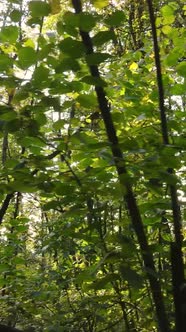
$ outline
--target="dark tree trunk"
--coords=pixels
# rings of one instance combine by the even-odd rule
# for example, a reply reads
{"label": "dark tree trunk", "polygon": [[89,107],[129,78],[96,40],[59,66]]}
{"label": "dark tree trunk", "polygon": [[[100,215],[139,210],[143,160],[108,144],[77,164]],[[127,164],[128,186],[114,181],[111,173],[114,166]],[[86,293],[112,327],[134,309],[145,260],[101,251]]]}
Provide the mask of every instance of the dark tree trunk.
{"label": "dark tree trunk", "polygon": [[12,327],[10,327],[0,324],[0,332],[22,332],[22,331]]}

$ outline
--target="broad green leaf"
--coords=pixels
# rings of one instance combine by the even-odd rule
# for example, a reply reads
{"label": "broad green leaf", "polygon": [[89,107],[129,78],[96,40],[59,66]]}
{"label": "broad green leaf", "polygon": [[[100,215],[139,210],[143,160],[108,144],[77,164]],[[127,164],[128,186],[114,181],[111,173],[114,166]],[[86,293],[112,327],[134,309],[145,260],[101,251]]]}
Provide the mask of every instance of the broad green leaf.
{"label": "broad green leaf", "polygon": [[76,27],[80,26],[79,25],[79,15],[76,14],[68,11],[63,15],[63,21],[66,25]]}
{"label": "broad green leaf", "polygon": [[39,17],[48,16],[50,14],[51,10],[51,8],[49,4],[43,1],[35,0],[37,1],[30,1],[29,4],[29,9],[32,17],[36,18]]}
{"label": "broad green leaf", "polygon": [[15,166],[19,164],[19,160],[13,159],[8,159],[10,160],[6,160],[5,165],[6,168],[14,168]]}
{"label": "broad green leaf", "polygon": [[124,12],[120,10],[117,10],[110,15],[110,16],[105,19],[105,23],[110,26],[117,26],[121,25],[125,18],[125,16]]}
{"label": "broad green leaf", "polygon": [[95,8],[102,9],[107,6],[109,5],[109,0],[91,0],[91,1],[95,7]]}
{"label": "broad green leaf", "polygon": [[19,32],[18,27],[14,26],[4,26],[6,27],[2,27],[0,34],[0,41],[12,43],[15,43],[17,41],[19,34]]}
{"label": "broad green leaf", "polygon": [[92,14],[88,13],[87,13],[83,12],[85,13],[80,13],[79,16],[79,28],[83,31],[84,31],[88,32],[92,30],[96,24],[96,20],[94,16]]}
{"label": "broad green leaf", "polygon": [[36,137],[23,137],[21,140],[21,144],[25,146],[26,147],[34,146],[39,147],[41,148],[46,146],[46,143],[41,140],[40,138]]}
{"label": "broad green leaf", "polygon": [[83,94],[85,95],[81,94],[83,95],[79,95],[76,100],[81,106],[89,108],[90,107],[97,107],[97,100],[94,94],[87,94],[89,95]]}
{"label": "broad green leaf", "polygon": [[96,18],[91,14],[87,12],[83,12],[78,14],[75,14],[71,12],[66,12],[63,17],[63,20],[65,24],[69,27],[79,28],[80,30],[88,32],[92,30],[92,29],[96,24]]}
{"label": "broad green leaf", "polygon": [[94,45],[97,46],[101,46],[105,43],[109,42],[111,40],[115,40],[116,38],[114,31],[108,30],[106,31],[99,31],[92,39]]}
{"label": "broad green leaf", "polygon": [[176,48],[176,50],[172,50],[167,56],[165,60],[165,64],[168,66],[174,66],[176,65],[179,58],[179,52]]}
{"label": "broad green leaf", "polygon": [[181,76],[185,77],[186,79],[186,61],[185,61],[181,62],[181,63],[177,65],[176,69],[178,74]]}
{"label": "broad green leaf", "polygon": [[9,69],[10,69],[13,64],[13,59],[12,59],[6,54],[4,54],[0,53],[0,68],[1,72],[6,71]]}
{"label": "broad green leaf", "polygon": [[74,187],[68,183],[57,183],[55,187],[55,191],[57,195],[64,195],[70,193],[72,193],[75,189],[75,187]]}
{"label": "broad green leaf", "polygon": [[10,266],[9,265],[4,263],[0,263],[0,273],[6,272],[10,271]]}
{"label": "broad green leaf", "polygon": [[11,12],[10,17],[13,22],[19,22],[21,19],[22,15],[21,11],[15,9]]}
{"label": "broad green leaf", "polygon": [[0,119],[6,121],[8,121],[13,120],[17,118],[17,115],[15,111],[9,107],[0,106]]}
{"label": "broad green leaf", "polygon": [[87,84],[97,86],[106,87],[107,85],[107,83],[102,79],[98,77],[88,76],[86,76],[82,78],[81,81]]}
{"label": "broad green leaf", "polygon": [[13,104],[16,104],[21,102],[19,101],[26,100],[29,96],[29,91],[25,90],[24,89],[23,87],[22,89],[20,89],[17,91],[16,92],[13,98]]}
{"label": "broad green leaf", "polygon": [[48,87],[49,85],[49,69],[43,66],[38,66],[35,70],[33,76],[33,85],[36,87],[40,87],[38,88],[44,87]]}
{"label": "broad green leaf", "polygon": [[115,281],[119,279],[119,275],[115,273],[111,273],[101,278],[97,278],[92,284],[87,285],[86,289],[96,289],[94,290],[108,289],[112,288],[111,283],[111,282]]}
{"label": "broad green leaf", "polygon": [[173,28],[169,25],[164,25],[162,28],[163,33],[169,35],[171,33],[172,29]]}
{"label": "broad green leaf", "polygon": [[163,17],[166,17],[164,18],[172,16],[174,14],[174,10],[171,5],[165,5],[161,8],[161,14],[162,12]]}
{"label": "broad green leaf", "polygon": [[78,284],[82,284],[83,282],[87,282],[94,281],[95,279],[95,272],[93,268],[91,267],[92,268],[87,268],[86,270],[79,273],[77,277],[77,282]]}
{"label": "broad green leaf", "polygon": [[62,120],[56,120],[58,121],[54,122],[53,127],[55,130],[59,130],[63,128],[64,128],[64,126],[66,123],[66,121],[61,119]]}
{"label": "broad green leaf", "polygon": [[82,57],[85,53],[85,48],[82,42],[77,40],[72,39],[71,37],[68,37],[59,43],[59,49],[63,52],[69,55],[73,58],[77,58]]}
{"label": "broad green leaf", "polygon": [[98,65],[108,59],[112,57],[110,54],[106,53],[101,53],[95,52],[97,53],[90,54],[85,57],[86,61],[88,65]]}
{"label": "broad green leaf", "polygon": [[143,277],[140,275],[134,270],[126,265],[122,264],[120,266],[120,271],[123,279],[129,282],[129,286],[130,285],[135,288],[139,288],[142,287],[143,283]]}
{"label": "broad green leaf", "polygon": [[[13,181],[7,186],[11,189],[9,190],[25,193],[32,193],[36,192],[37,188],[34,184],[29,182],[30,183],[26,183],[19,181]],[[24,177],[21,178],[24,179]]]}
{"label": "broad green leaf", "polygon": [[57,24],[57,33],[60,35],[64,35],[64,33],[66,33],[70,36],[77,37],[78,35],[78,30],[76,26],[75,24],[75,26],[70,24],[65,24],[61,21],[60,20]]}
{"label": "broad green leaf", "polygon": [[32,65],[36,63],[37,59],[37,54],[35,50],[33,48],[29,47],[22,47],[18,52],[18,63],[21,68],[26,69],[30,67]]}
{"label": "broad green leaf", "polygon": [[[25,263],[26,263],[24,258],[20,257],[16,256],[18,257],[14,257],[12,260],[12,263],[18,265],[25,265]],[[27,230],[27,228],[23,230],[23,231]],[[24,225],[23,227],[25,227]]]}
{"label": "broad green leaf", "polygon": [[[164,25],[168,25],[174,23],[176,17],[174,16],[176,15],[171,15],[173,16],[168,16],[164,17],[163,22]],[[170,30],[169,33],[171,32]]]}
{"label": "broad green leaf", "polygon": [[170,185],[177,185],[178,181],[178,179],[176,175],[168,173],[169,172],[165,172],[161,171],[160,173],[161,179],[165,182]]}
{"label": "broad green leaf", "polygon": [[75,72],[76,71],[80,70],[80,66],[77,60],[74,59],[70,57],[66,58],[64,58],[57,66],[55,69],[56,73],[62,73],[62,72],[71,70]]}

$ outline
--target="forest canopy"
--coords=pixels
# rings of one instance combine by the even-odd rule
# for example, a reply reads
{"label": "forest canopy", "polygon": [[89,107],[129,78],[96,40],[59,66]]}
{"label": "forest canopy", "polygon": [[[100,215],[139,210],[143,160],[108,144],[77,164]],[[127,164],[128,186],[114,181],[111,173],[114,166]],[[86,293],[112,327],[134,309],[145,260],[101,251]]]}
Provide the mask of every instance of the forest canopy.
{"label": "forest canopy", "polygon": [[185,204],[186,135],[185,126],[186,94],[186,37],[185,22],[186,6],[183,1],[131,0],[44,0],[2,0],[0,6],[0,223],[0,331],[67,332],[186,332],[185,229]]}

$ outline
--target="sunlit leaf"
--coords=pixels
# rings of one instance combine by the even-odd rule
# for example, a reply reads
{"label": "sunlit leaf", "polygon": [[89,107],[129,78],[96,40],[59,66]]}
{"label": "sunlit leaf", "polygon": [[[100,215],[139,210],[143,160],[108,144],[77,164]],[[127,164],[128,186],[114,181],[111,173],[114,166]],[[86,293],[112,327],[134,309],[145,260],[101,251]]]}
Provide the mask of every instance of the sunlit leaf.
{"label": "sunlit leaf", "polygon": [[22,47],[18,52],[18,56],[19,64],[21,68],[26,69],[35,63],[37,59],[37,54],[35,50],[31,47]]}
{"label": "sunlit leaf", "polygon": [[14,26],[10,26],[12,25],[3,27],[2,28],[0,32],[0,41],[12,43],[15,43],[17,41],[19,34],[19,32],[18,27]]}
{"label": "sunlit leaf", "polygon": [[29,9],[32,17],[39,17],[48,16],[50,14],[51,10],[50,5],[47,3],[43,1],[35,0],[37,1],[30,1],[29,4]]}
{"label": "sunlit leaf", "polygon": [[91,1],[95,7],[96,8],[101,9],[107,6],[108,4],[109,6],[109,0],[91,0]]}

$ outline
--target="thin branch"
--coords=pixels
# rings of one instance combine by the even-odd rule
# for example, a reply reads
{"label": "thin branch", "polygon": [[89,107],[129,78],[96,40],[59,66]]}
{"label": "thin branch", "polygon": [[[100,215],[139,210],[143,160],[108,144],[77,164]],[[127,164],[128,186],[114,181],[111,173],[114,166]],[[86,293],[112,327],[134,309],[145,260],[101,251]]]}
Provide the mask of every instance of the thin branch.
{"label": "thin branch", "polygon": [[166,112],[164,102],[164,91],[162,78],[161,63],[160,58],[159,47],[156,28],[154,11],[152,2],[151,0],[147,0],[147,2],[149,10],[149,14],[151,25],[153,39],[154,47],[154,52],[155,60],[157,75],[157,82],[159,94],[159,105],[161,121],[162,133],[163,140],[164,144],[169,144],[168,130],[167,125]]}

